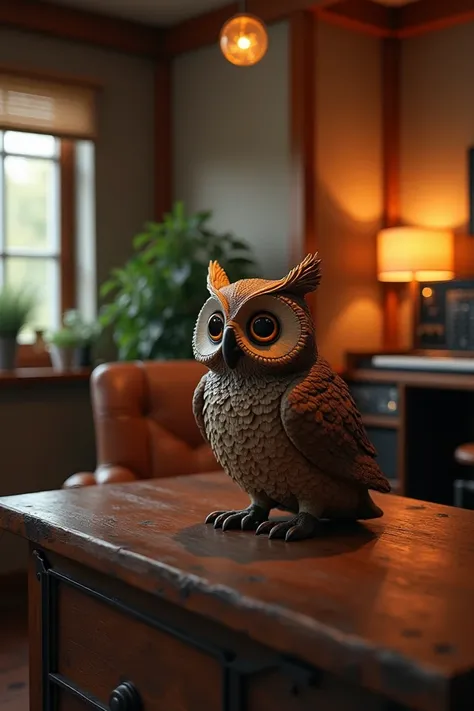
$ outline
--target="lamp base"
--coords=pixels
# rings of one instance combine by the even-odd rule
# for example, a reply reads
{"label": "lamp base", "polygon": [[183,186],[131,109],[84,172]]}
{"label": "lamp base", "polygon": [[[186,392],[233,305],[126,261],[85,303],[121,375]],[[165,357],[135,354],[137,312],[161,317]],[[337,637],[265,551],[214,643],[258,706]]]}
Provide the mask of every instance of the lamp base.
{"label": "lamp base", "polygon": [[[417,324],[416,320],[418,293],[418,282],[414,280],[410,283],[402,282],[383,282],[383,346],[384,350],[406,351],[408,346],[410,350],[415,347],[416,339]],[[406,342],[406,338],[402,338],[400,313],[407,294],[407,288],[409,291],[408,295],[409,309],[409,330],[410,336],[408,345]]]}
{"label": "lamp base", "polygon": [[384,350],[398,350],[400,347],[400,320],[399,315],[402,292],[404,284],[396,283],[383,283],[383,346]]}

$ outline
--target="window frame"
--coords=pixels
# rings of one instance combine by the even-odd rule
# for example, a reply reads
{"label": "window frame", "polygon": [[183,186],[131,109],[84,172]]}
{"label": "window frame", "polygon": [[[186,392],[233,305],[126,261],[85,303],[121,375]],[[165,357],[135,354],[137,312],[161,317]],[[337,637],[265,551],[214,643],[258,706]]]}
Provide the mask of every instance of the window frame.
{"label": "window frame", "polygon": [[[61,315],[67,310],[75,308],[77,303],[76,282],[76,255],[75,251],[76,225],[76,148],[74,140],[57,137],[59,148],[57,161],[59,169],[59,235],[58,254],[59,272],[59,306]],[[18,367],[47,367],[51,365],[49,353],[38,349],[36,344],[20,344],[18,350]],[[2,252],[1,256],[2,260],[10,255]],[[3,130],[14,130],[13,128]]]}

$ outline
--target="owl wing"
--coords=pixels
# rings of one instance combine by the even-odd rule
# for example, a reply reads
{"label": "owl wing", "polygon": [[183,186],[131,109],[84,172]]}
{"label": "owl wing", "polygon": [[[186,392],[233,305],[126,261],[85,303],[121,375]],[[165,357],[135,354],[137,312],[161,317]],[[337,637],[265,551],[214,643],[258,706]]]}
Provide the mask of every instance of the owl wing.
{"label": "owl wing", "polygon": [[385,492],[390,491],[390,485],[384,476],[375,460],[377,453],[367,436],[360,414],[345,381],[336,374],[325,360],[320,358],[305,377],[289,386],[282,399],[281,414],[284,428],[289,438],[297,449],[313,464],[328,475],[354,480],[372,489]]}
{"label": "owl wing", "polygon": [[193,409],[193,413],[197,424],[203,438],[207,442],[207,438],[204,420],[204,397],[206,382],[208,376],[207,372],[200,380],[194,392],[192,405]]}

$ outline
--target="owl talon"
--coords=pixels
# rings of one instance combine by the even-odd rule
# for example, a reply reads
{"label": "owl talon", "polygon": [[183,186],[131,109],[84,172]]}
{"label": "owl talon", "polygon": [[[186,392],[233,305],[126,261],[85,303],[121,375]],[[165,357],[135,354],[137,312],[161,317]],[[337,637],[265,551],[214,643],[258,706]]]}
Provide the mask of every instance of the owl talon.
{"label": "owl talon", "polygon": [[268,534],[275,525],[273,521],[265,521],[259,525],[256,531],[256,535]]}
{"label": "owl talon", "polygon": [[240,511],[216,512],[211,513],[206,519],[206,523],[213,523],[216,529],[220,528],[224,531],[241,529],[242,530],[255,530],[261,523],[267,519],[269,513],[260,506],[253,504],[246,509]]}
{"label": "owl talon", "polygon": [[308,513],[301,513],[287,521],[279,523],[268,521],[258,527],[255,535],[268,534],[269,539],[274,540],[280,539],[288,542],[307,539],[313,537],[319,529],[320,523],[318,518]]}
{"label": "owl talon", "polygon": [[224,525],[227,519],[234,515],[237,512],[233,511],[228,511],[230,512],[225,512],[219,515],[214,522],[214,528],[216,529],[223,528],[224,530]]}
{"label": "owl talon", "polygon": [[207,524],[213,524],[219,516],[220,516],[226,512],[222,511],[216,511],[211,513],[206,517],[205,522]]}

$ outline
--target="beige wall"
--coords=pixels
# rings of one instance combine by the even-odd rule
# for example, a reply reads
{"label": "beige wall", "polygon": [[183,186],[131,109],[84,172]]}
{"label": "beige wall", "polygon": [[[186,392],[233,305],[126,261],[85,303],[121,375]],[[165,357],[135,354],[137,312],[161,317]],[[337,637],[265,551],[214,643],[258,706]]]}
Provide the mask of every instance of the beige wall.
{"label": "beige wall", "polygon": [[380,40],[321,23],[317,26],[316,53],[317,127],[316,158],[318,191],[317,200],[317,236],[323,268],[323,276],[318,298],[316,319],[320,352],[336,367],[342,365],[345,351],[379,347],[381,337],[381,312],[380,289],[376,277],[376,235],[382,216],[381,55]]}
{"label": "beige wall", "polygon": [[456,270],[459,275],[474,275],[474,241],[466,235],[468,216],[468,193],[467,148],[474,144],[474,92],[471,87],[474,70],[474,22],[405,40],[402,46],[402,109],[401,132],[401,214],[403,222],[425,226],[454,228],[458,234],[456,241]]}
{"label": "beige wall", "polygon": [[270,51],[261,63],[252,68],[236,68],[223,58],[217,46],[206,47],[178,58],[174,63],[174,193],[176,198],[184,200],[189,210],[210,209],[214,211],[214,227],[220,230],[231,231],[252,243],[265,276],[280,277],[288,266],[290,221],[289,110],[288,35],[287,22],[269,27]]}

